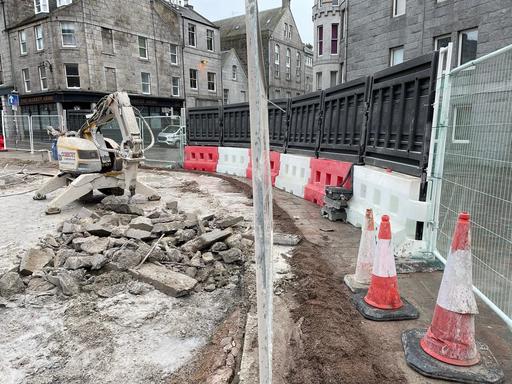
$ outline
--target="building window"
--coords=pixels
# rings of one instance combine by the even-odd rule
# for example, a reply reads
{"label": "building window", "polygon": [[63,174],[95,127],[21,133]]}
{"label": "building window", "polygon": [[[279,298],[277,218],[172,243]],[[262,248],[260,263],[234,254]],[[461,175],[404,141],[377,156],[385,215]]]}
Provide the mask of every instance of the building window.
{"label": "building window", "polygon": [[117,81],[116,70],[115,68],[105,67],[105,79],[106,87],[108,91],[117,91]]}
{"label": "building window", "polygon": [[180,78],[178,77],[172,77],[172,96],[177,97],[181,96],[180,95]]}
{"label": "building window", "polygon": [[151,94],[151,75],[150,73],[142,72],[141,75],[142,93],[145,94]]}
{"label": "building window", "polygon": [[305,60],[307,68],[308,67],[312,67],[313,65],[313,58],[310,56],[306,56],[306,60]]}
{"label": "building window", "polygon": [[459,32],[458,62],[459,65],[461,65],[476,59],[477,55],[478,35],[478,29],[471,29]]}
{"label": "building window", "polygon": [[188,45],[195,47],[196,45],[196,26],[193,24],[188,24]]}
{"label": "building window", "polygon": [[48,0],[34,0],[35,13],[37,14],[44,13],[49,13]]}
{"label": "building window", "polygon": [[208,28],[207,33],[207,50],[212,51],[216,50],[215,49],[214,44],[214,30],[209,30]]}
{"label": "building window", "polygon": [[103,53],[108,54],[113,54],[114,52],[113,30],[106,28],[101,28],[102,46]]}
{"label": "building window", "polygon": [[288,36],[288,24],[286,23],[284,23],[284,38],[287,38]]}
{"label": "building window", "polygon": [[19,32],[19,36],[20,52],[21,55],[24,55],[28,53],[27,48],[27,38],[26,31],[24,30]]}
{"label": "building window", "polygon": [[178,46],[171,43],[170,48],[171,64],[174,65],[178,65]]}
{"label": "building window", "polygon": [[288,34],[288,38],[291,39],[292,39],[292,34],[293,26],[291,25],[289,25]]}
{"label": "building window", "polygon": [[44,44],[43,29],[42,25],[39,25],[34,27],[34,33],[35,37],[36,49],[38,51],[42,51],[44,48]]}
{"label": "building window", "polygon": [[280,47],[277,43],[275,46],[274,63],[274,67],[275,77],[278,78],[280,77]]}
{"label": "building window", "polygon": [[287,47],[286,54],[286,78],[287,80],[291,80],[291,50],[288,48]]}
{"label": "building window", "polygon": [[322,90],[322,72],[317,72],[316,77],[316,90]]}
{"label": "building window", "polygon": [[335,6],[339,5],[339,1],[337,0],[332,0],[332,5]]}
{"label": "building window", "polygon": [[211,72],[208,72],[207,75],[208,87],[208,91],[215,92],[216,90],[216,74]]}
{"label": "building window", "polygon": [[296,76],[298,81],[300,81],[301,75],[302,56],[301,56],[300,52],[297,52],[296,57]]}
{"label": "building window", "polygon": [[337,85],[338,71],[331,71],[330,74],[330,87],[335,87]]}
{"label": "building window", "polygon": [[57,0],[57,7],[59,7],[71,4],[72,2],[72,0]]}
{"label": "building window", "polygon": [[404,62],[404,49],[403,45],[398,47],[392,48],[390,50],[390,66],[393,66]]}
{"label": "building window", "polygon": [[233,65],[232,68],[232,79],[233,81],[237,81],[237,76],[238,70],[236,65]]}
{"label": "building window", "polygon": [[447,47],[450,42],[451,42],[451,34],[449,34],[445,35],[439,36],[434,39],[434,48],[435,50],[439,50],[442,48]]}
{"label": "building window", "polygon": [[147,38],[140,36],[139,35],[138,40],[139,58],[146,59],[148,59],[148,42]]}
{"label": "building window", "polygon": [[2,60],[0,56],[0,85],[3,85],[4,84],[4,80],[3,71]]}
{"label": "building window", "polygon": [[42,65],[38,67],[40,82],[40,86],[42,91],[48,90],[48,82],[47,75],[46,66]]}
{"label": "building window", "polygon": [[65,68],[67,83],[67,88],[70,88],[77,89],[81,87],[80,80],[79,69],[79,65],[77,64],[65,64]]}
{"label": "building window", "polygon": [[397,17],[405,14],[406,12],[406,0],[392,0],[393,2],[393,17]]}
{"label": "building window", "polygon": [[275,98],[278,99],[281,97],[281,90],[279,89],[275,89]]}
{"label": "building window", "polygon": [[343,61],[340,65],[340,83],[342,84],[346,82],[345,76],[345,72],[344,63]]}
{"label": "building window", "polygon": [[306,92],[311,92],[311,78],[308,76],[306,76]]}
{"label": "building window", "polygon": [[292,96],[292,92],[290,91],[288,91],[286,92],[287,98],[291,98]]}
{"label": "building window", "polygon": [[63,22],[61,23],[62,45],[64,47],[76,47],[77,43],[76,38],[75,24],[70,22]]}
{"label": "building window", "polygon": [[248,101],[247,100],[247,95],[246,91],[241,91],[241,100],[244,102]]}
{"label": "building window", "polygon": [[229,104],[229,89],[224,89],[223,92],[223,103],[225,104]]}
{"label": "building window", "polygon": [[198,89],[198,81],[197,79],[198,71],[194,69],[190,69],[189,71],[190,81],[190,88],[193,89]]}
{"label": "building window", "polygon": [[323,54],[323,26],[318,26],[317,29],[318,50],[318,56],[322,56]]}
{"label": "building window", "polygon": [[338,54],[338,40],[339,28],[339,24],[336,23],[331,25],[331,54],[335,55]]}
{"label": "building window", "polygon": [[31,86],[30,73],[28,68],[24,68],[26,69],[22,69],[22,74],[24,83],[25,91],[26,92],[31,92]]}

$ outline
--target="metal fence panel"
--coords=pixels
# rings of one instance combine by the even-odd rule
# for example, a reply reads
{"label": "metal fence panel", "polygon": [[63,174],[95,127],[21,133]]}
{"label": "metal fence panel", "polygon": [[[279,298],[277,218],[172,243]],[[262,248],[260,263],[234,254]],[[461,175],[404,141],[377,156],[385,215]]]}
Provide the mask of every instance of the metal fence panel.
{"label": "metal fence panel", "polygon": [[428,162],[428,156],[435,92],[435,78],[438,53],[430,54],[414,59],[379,72],[374,75],[372,86],[365,159],[366,164],[388,167],[401,172],[417,176],[421,175]]}
{"label": "metal fence panel", "polygon": [[19,150],[32,150],[31,131],[30,123],[31,125],[30,115],[9,115],[3,112],[2,114],[4,135],[4,142],[6,149]]}
{"label": "metal fence panel", "polygon": [[238,103],[236,104],[225,105],[222,109],[223,117],[223,126],[222,143],[224,146],[241,147],[248,147],[250,144],[250,131],[249,108],[249,103]]}
{"label": "metal fence panel", "polygon": [[433,181],[440,189],[439,201],[434,201],[433,207],[438,207],[438,219],[435,225],[435,247],[441,257],[447,258],[458,213],[466,210],[471,214],[472,226],[473,284],[503,318],[512,326],[512,107],[512,45],[498,53],[482,58],[467,66],[454,69],[448,77],[448,92],[443,93],[450,100],[442,105],[446,107],[435,133],[437,137],[445,138],[434,151],[436,159],[433,171]]}
{"label": "metal fence panel", "polygon": [[323,126],[320,144],[319,156],[357,163],[362,163],[362,153],[364,146],[364,137],[366,122],[366,115],[367,101],[370,83],[370,77],[364,77],[329,89],[325,91],[323,108],[324,112],[324,117]]}
{"label": "metal fence panel", "polygon": [[293,98],[291,102],[290,111],[291,117],[288,137],[287,152],[292,153],[305,154],[311,156],[316,156],[319,144],[321,128],[322,108],[322,100],[323,92],[316,92]]}
{"label": "metal fence panel", "polygon": [[167,164],[181,164],[183,160],[183,149],[186,138],[186,134],[182,125],[182,118],[179,116],[153,116],[149,117],[144,117],[144,121],[139,119],[140,127],[145,149],[151,144],[151,133],[155,141],[154,146],[145,151],[145,163],[158,165]]}
{"label": "metal fence panel", "polygon": [[208,107],[201,107],[191,108],[188,110],[187,123],[188,121],[187,130],[187,140],[190,145],[219,145],[221,141],[221,112],[219,107],[213,106]]}
{"label": "metal fence panel", "polygon": [[288,111],[290,107],[290,99],[280,99],[278,100],[274,100],[268,104],[269,126],[269,130],[270,146],[272,150],[283,152],[286,144],[288,132],[288,126],[289,118]]}
{"label": "metal fence panel", "polygon": [[48,128],[51,127],[62,132],[63,128],[63,117],[59,115],[32,115],[31,118],[32,135],[33,141],[33,146],[35,150],[50,150],[53,142],[56,139],[48,134]]}

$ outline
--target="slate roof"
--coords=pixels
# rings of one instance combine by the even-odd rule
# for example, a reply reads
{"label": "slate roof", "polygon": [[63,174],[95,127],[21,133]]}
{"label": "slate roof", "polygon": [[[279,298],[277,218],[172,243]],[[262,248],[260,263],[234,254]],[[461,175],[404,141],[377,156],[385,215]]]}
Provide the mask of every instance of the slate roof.
{"label": "slate roof", "polygon": [[[229,39],[246,35],[246,30],[245,15],[241,15],[221,20],[215,21],[215,23],[220,29],[221,35],[221,39]],[[273,31],[276,27],[284,12],[285,12],[285,8],[281,7],[267,10],[259,12],[259,19],[261,32]]]}

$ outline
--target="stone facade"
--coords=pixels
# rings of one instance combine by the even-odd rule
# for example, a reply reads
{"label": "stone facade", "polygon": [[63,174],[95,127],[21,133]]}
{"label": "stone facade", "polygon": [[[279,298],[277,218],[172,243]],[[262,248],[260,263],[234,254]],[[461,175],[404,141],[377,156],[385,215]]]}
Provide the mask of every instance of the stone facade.
{"label": "stone facade", "polygon": [[223,94],[223,104],[232,104],[246,102],[248,101],[248,78],[241,61],[238,56],[235,50],[231,49],[222,53],[222,72]]}
{"label": "stone facade", "polygon": [[[261,11],[259,16],[262,39],[262,46],[265,68],[268,79],[268,93],[270,98],[281,98],[292,97],[306,93],[306,55],[303,44],[288,1],[284,0],[281,8]],[[221,45],[223,50],[235,49],[245,70],[247,70],[247,54],[245,24],[245,15],[217,21],[216,23],[219,27],[221,32]]]}
{"label": "stone facade", "polygon": [[[459,53],[461,46],[461,31],[478,30],[476,57],[480,57],[512,43],[512,3],[507,0],[482,1],[478,0],[433,0],[429,1],[411,0],[398,0],[399,4],[405,4],[404,13],[400,10],[394,11],[394,0],[375,1],[371,0],[338,0],[340,9],[344,9],[348,6],[346,24],[342,20],[342,11],[337,21],[347,26],[345,35],[348,39],[339,42],[345,45],[341,51],[338,64],[346,63],[346,74],[345,79],[349,81],[389,67],[391,63],[391,51],[397,48],[400,52],[398,61],[402,60],[406,61],[433,51],[436,47],[436,38],[448,36],[454,45],[453,66],[460,64]],[[331,0],[317,0],[313,9],[315,25],[315,51],[318,46],[317,25],[324,16],[315,18],[315,11],[321,16],[320,8],[332,8]],[[315,74],[325,64],[315,56]],[[324,46],[327,41],[324,28]],[[324,80],[323,89],[328,85]],[[329,18],[335,17],[331,11]],[[321,7],[318,1],[322,1]]]}

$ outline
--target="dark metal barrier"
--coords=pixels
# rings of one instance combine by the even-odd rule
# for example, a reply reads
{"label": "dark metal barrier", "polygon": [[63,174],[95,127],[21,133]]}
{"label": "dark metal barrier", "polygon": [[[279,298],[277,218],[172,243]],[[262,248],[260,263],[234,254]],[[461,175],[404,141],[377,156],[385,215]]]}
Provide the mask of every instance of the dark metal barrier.
{"label": "dark metal barrier", "polygon": [[[269,103],[269,117],[270,145],[273,150],[289,153],[303,154],[307,156],[329,158],[361,164],[365,163],[417,176],[424,174],[428,159],[435,92],[435,80],[438,52],[429,54],[392,67],[377,73],[372,77],[365,77],[328,89],[289,99],[280,99]],[[188,110],[188,141],[190,145],[215,145],[250,147],[249,103],[241,103],[232,105],[192,108]]]}
{"label": "dark metal barrier", "polygon": [[427,165],[433,114],[433,106],[435,95],[435,81],[438,53],[435,52],[392,67],[377,73],[373,77],[365,154],[365,163],[382,167],[387,167],[400,172],[420,176]]}

